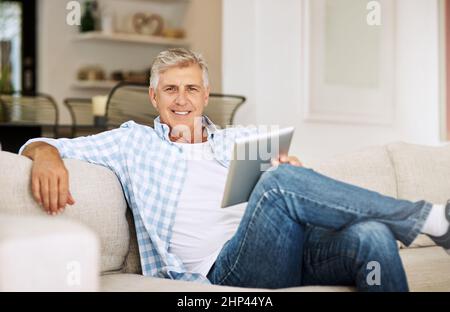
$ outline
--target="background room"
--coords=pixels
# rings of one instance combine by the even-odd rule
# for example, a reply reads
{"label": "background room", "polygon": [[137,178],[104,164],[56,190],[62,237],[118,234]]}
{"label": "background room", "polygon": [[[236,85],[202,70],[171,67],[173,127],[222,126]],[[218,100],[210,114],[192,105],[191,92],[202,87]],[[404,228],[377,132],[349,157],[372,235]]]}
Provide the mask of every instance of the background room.
{"label": "background room", "polygon": [[[448,101],[446,95],[447,57],[445,24],[448,20],[448,6],[445,1],[400,0],[394,1],[322,0],[318,1],[230,0],[132,0],[98,0],[91,6],[95,24],[93,29],[71,24],[68,16],[73,10],[69,1],[43,0],[35,1],[1,1],[3,14],[9,13],[7,6],[16,7],[18,15],[1,24],[3,68],[11,66],[13,89],[46,94],[54,100],[57,110],[56,119],[53,107],[33,108],[33,118],[3,109],[3,146],[8,146],[8,141],[16,140],[15,147],[24,140],[19,126],[32,125],[42,128],[42,136],[56,136],[85,135],[101,131],[92,116],[91,99],[97,95],[107,96],[120,80],[146,83],[151,60],[160,50],[175,46],[186,46],[202,53],[209,61],[212,93],[243,96],[247,100],[234,111],[232,122],[237,124],[291,125],[297,127],[291,151],[308,163],[367,146],[398,141],[434,145],[446,142],[448,137],[447,122]],[[87,1],[80,1],[82,20],[86,13]],[[66,104],[66,99],[82,99],[81,103]],[[34,15],[35,24],[30,26],[30,17]],[[57,122],[57,131],[51,126]],[[74,132],[72,125],[80,126]],[[9,50],[6,42],[13,43]],[[24,20],[22,30],[18,25]]]}

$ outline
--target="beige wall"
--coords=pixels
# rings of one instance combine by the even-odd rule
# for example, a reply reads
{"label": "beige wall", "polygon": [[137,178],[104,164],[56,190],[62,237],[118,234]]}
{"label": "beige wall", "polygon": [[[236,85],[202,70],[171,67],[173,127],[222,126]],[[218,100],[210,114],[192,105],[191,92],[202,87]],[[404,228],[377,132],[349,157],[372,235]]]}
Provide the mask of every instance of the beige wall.
{"label": "beige wall", "polygon": [[[141,70],[150,65],[155,55],[166,47],[137,44],[125,44],[113,42],[78,42],[74,40],[79,28],[65,24],[65,17],[68,12],[65,7],[68,1],[54,0],[39,0],[38,5],[38,90],[52,95],[58,103],[60,110],[60,124],[67,124],[71,122],[69,113],[63,105],[63,99],[67,97],[90,97],[94,95],[108,93],[104,90],[98,90],[76,89],[72,87],[78,68],[83,65],[96,64],[102,65],[107,72],[114,70]],[[221,0],[205,0],[175,1],[164,2],[158,1],[106,0],[99,1],[106,3],[122,14],[126,12],[135,12],[140,10],[161,12],[165,16],[172,20],[173,24],[185,25],[192,48],[204,54],[209,62],[212,85],[212,91],[217,92],[221,91],[221,23],[222,7]]]}
{"label": "beige wall", "polygon": [[[449,65],[446,59],[447,51],[446,44],[447,46],[446,37],[446,5],[445,0],[439,0],[439,59],[440,69],[439,76],[440,84],[440,132],[441,140],[450,140],[450,122],[450,118],[447,116],[450,114],[450,110],[447,109],[447,106],[450,102],[447,98],[447,87],[448,83],[447,78],[447,68]],[[450,2],[446,2],[450,4]]]}
{"label": "beige wall", "polygon": [[212,92],[221,92],[222,88],[222,0],[190,0],[190,5],[187,10],[185,25],[188,30],[192,43],[191,48],[194,50],[202,53],[208,61]]}

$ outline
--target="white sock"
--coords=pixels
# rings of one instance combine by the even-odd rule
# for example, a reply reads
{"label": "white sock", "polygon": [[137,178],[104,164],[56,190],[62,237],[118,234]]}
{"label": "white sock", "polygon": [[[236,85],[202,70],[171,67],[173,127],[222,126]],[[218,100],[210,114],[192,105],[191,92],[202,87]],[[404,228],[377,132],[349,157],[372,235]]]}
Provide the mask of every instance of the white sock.
{"label": "white sock", "polygon": [[422,229],[422,233],[426,234],[439,237],[444,235],[448,232],[449,224],[445,216],[445,205],[433,205],[429,215],[428,216]]}

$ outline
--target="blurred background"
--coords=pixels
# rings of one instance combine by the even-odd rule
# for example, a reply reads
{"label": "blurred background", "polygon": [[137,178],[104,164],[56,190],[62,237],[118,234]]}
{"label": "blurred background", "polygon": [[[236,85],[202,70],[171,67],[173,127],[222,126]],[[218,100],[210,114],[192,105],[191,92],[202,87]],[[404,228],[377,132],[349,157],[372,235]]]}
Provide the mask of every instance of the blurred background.
{"label": "blurred background", "polygon": [[[245,99],[244,104],[218,101],[210,113],[226,124],[296,126],[296,131],[291,151],[306,162],[319,160],[367,146],[399,141],[431,145],[445,144],[450,137],[450,100],[446,93],[450,80],[450,1],[444,0],[244,0],[110,0],[84,1],[48,0],[0,0],[0,141],[4,150],[16,152],[25,139],[35,136],[72,137],[102,132],[116,115],[118,120],[136,119],[144,123],[154,117],[150,104],[146,102],[145,89],[152,60],[162,50],[172,47],[188,47],[203,54],[208,61],[212,91],[220,100],[232,94]],[[124,86],[131,92],[117,97]],[[100,119],[105,113],[108,120]]]}

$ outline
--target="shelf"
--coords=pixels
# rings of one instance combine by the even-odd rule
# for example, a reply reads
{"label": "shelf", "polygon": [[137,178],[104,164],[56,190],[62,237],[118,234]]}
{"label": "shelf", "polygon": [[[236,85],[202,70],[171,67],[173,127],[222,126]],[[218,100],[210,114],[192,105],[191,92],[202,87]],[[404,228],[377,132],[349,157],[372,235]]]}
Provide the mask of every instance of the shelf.
{"label": "shelf", "polygon": [[72,85],[72,87],[82,89],[112,89],[115,85],[119,83],[118,81],[111,81],[107,80],[101,81],[97,81],[93,80],[95,81],[75,81]]}
{"label": "shelf", "polygon": [[135,43],[144,44],[163,45],[168,46],[189,46],[189,42],[184,39],[170,38],[158,36],[142,35],[137,34],[121,33],[106,34],[98,31],[90,31],[92,32],[81,33],[76,35],[75,39],[76,41],[99,40],[121,42]]}

